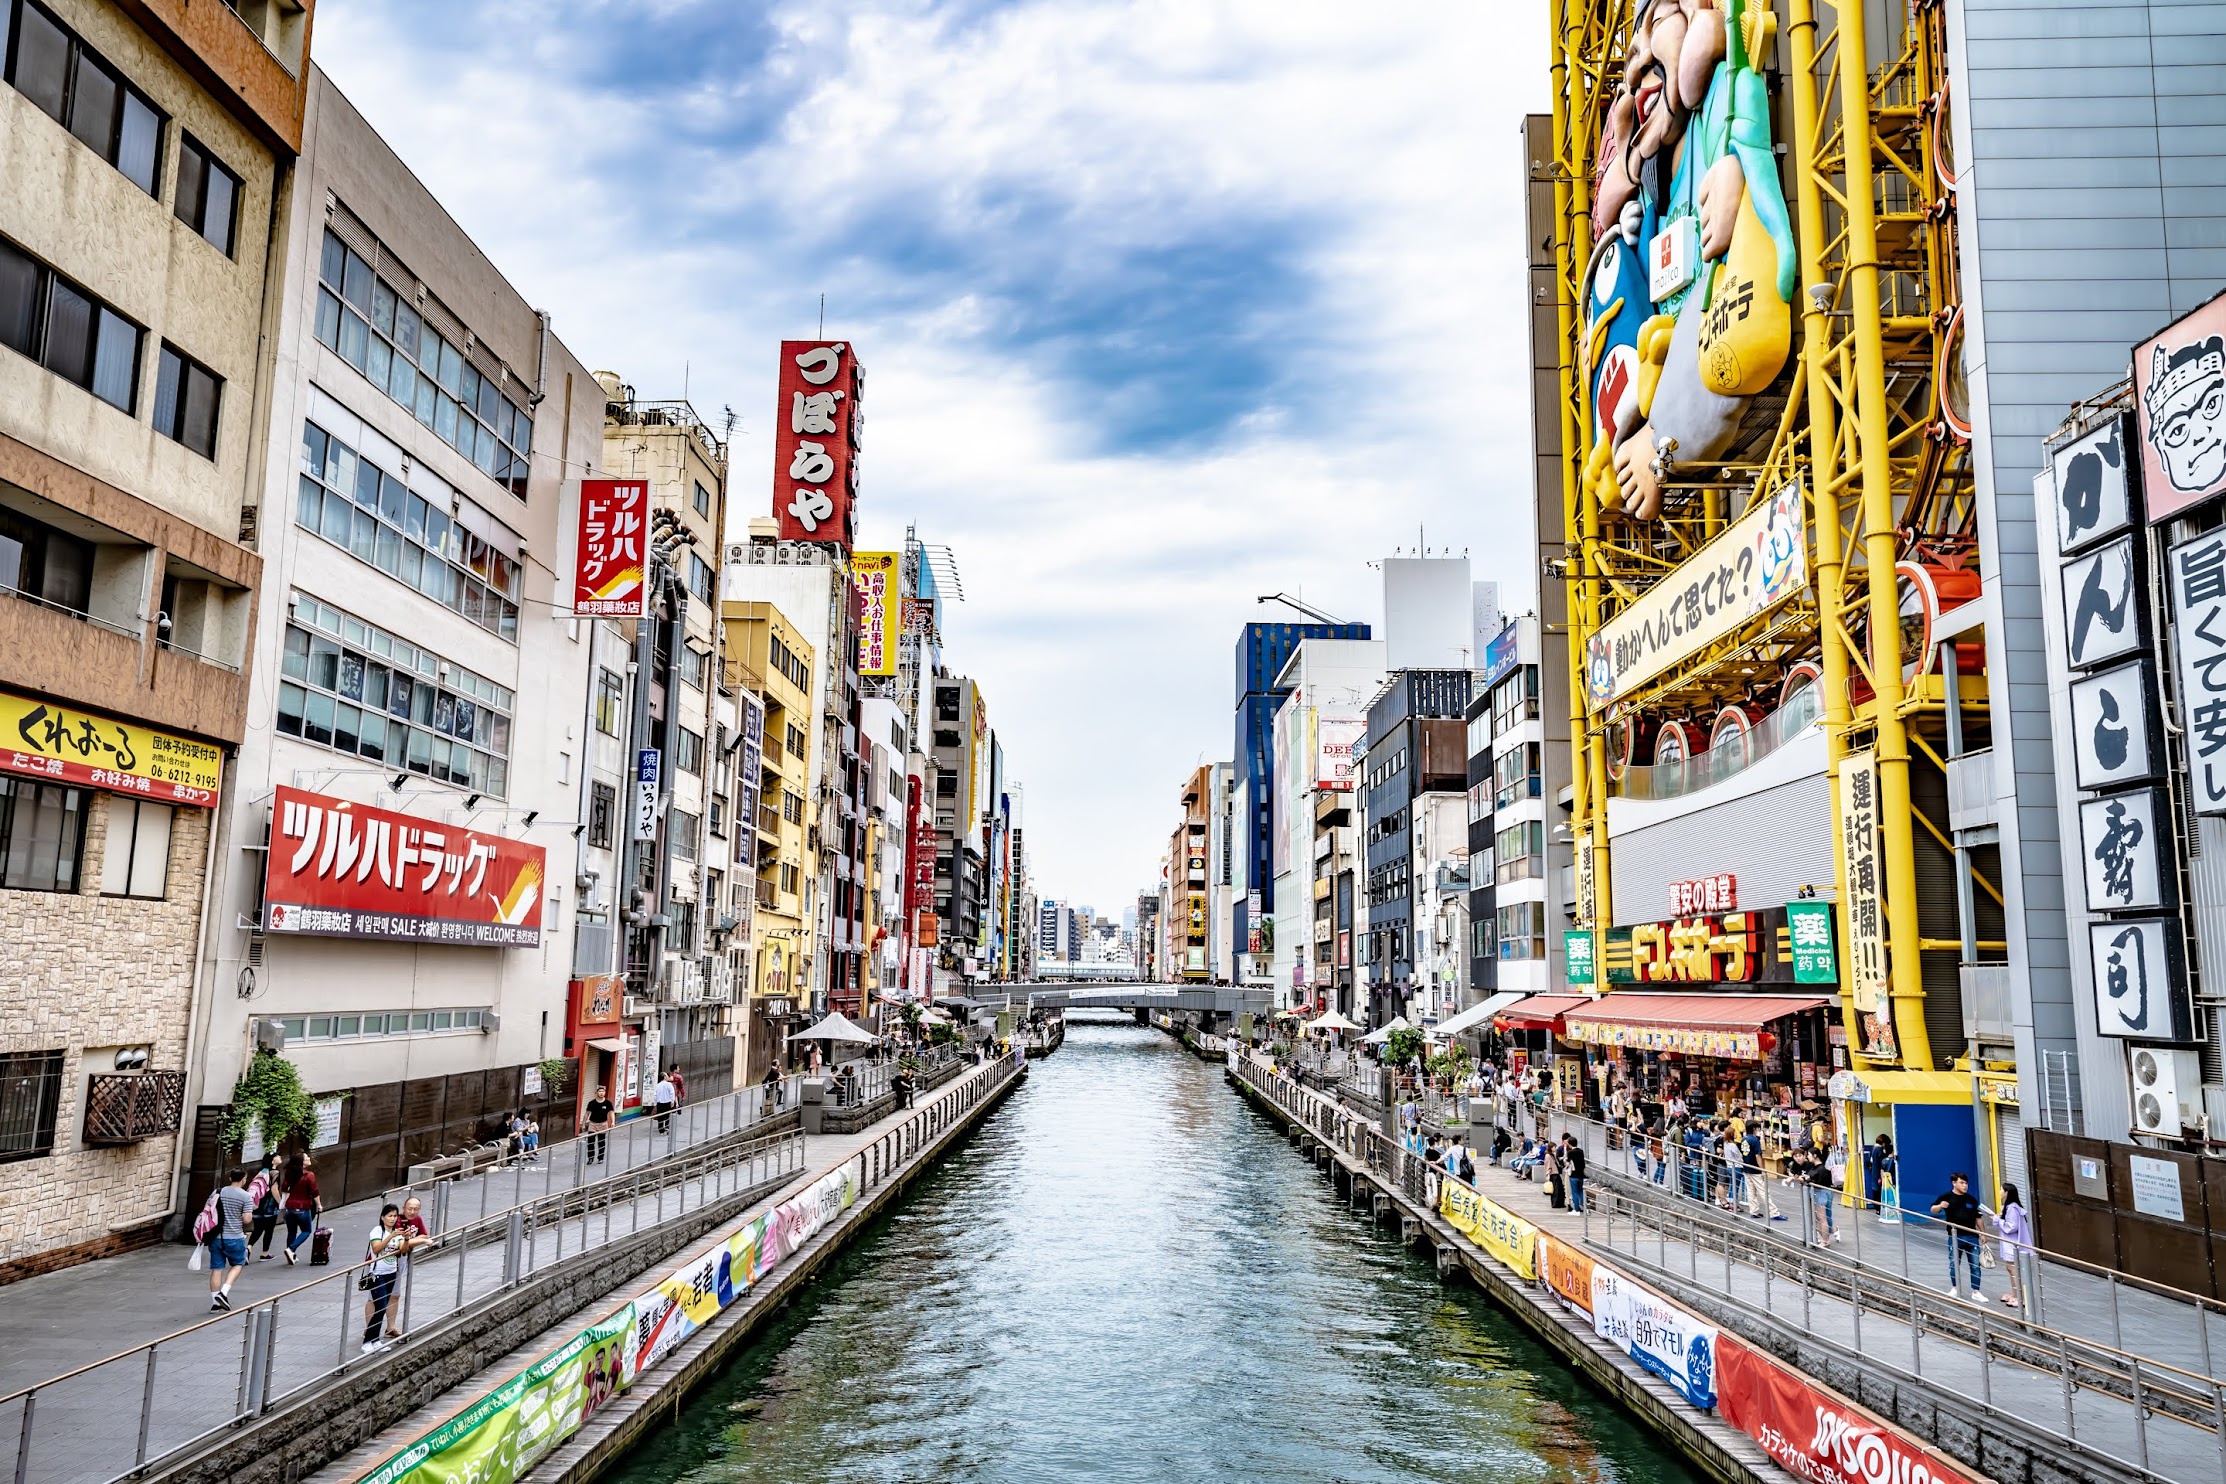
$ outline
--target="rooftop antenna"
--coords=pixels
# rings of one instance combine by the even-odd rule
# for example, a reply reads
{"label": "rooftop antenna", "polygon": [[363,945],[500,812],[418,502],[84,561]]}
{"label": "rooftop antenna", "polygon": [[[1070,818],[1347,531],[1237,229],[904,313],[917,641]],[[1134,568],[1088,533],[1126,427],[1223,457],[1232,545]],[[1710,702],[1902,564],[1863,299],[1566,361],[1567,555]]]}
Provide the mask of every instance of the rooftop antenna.
{"label": "rooftop antenna", "polygon": [[824,323],[825,295],[823,291],[819,297],[819,320],[818,337],[824,339]]}

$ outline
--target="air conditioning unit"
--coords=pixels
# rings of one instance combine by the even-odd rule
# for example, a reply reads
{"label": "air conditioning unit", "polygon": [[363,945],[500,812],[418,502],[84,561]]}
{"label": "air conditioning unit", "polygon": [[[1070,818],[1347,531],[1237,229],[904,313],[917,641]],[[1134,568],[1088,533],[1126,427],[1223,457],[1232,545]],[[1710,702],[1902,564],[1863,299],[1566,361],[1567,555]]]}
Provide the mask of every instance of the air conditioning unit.
{"label": "air conditioning unit", "polygon": [[625,994],[622,1001],[622,1017],[630,1019],[636,1019],[648,1016],[654,1009],[653,1001],[649,998],[632,994]]}
{"label": "air conditioning unit", "polygon": [[2133,1127],[2138,1132],[2178,1138],[2186,1125],[2200,1123],[2201,1072],[2197,1053],[2191,1050],[2132,1046],[2127,1049],[2130,1067]]}
{"label": "air conditioning unit", "polygon": [[746,564],[748,560],[749,548],[747,543],[727,543],[725,547],[725,559],[727,564],[733,565]]}
{"label": "air conditioning unit", "polygon": [[287,1043],[287,1037],[282,1021],[274,1017],[257,1017],[251,1022],[255,1049],[282,1053]]}

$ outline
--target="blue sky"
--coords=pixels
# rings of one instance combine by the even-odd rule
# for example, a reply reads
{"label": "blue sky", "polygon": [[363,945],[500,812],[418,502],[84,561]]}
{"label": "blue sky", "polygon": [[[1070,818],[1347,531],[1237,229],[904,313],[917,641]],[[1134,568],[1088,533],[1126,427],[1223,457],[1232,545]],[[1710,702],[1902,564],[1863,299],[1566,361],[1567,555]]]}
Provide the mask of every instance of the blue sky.
{"label": "blue sky", "polygon": [[1115,911],[1155,878],[1187,771],[1232,753],[1234,638],[1262,593],[1288,590],[1352,619],[1380,615],[1373,559],[1415,544],[1418,525],[1529,606],[1529,418],[1518,123],[1545,102],[1544,8],[1507,0],[1440,0],[1404,7],[1311,0],[862,0],[808,4],[327,0],[314,44],[322,65],[583,359],[657,398],[685,393],[708,415],[736,411],[735,519],[768,512],[775,342],[814,333],[824,292],[828,333],[853,340],[870,375],[860,540],[893,547],[908,523],[954,549],[968,593],[947,624],[946,661],[980,679],[1025,803],[1030,849],[1042,890]]}

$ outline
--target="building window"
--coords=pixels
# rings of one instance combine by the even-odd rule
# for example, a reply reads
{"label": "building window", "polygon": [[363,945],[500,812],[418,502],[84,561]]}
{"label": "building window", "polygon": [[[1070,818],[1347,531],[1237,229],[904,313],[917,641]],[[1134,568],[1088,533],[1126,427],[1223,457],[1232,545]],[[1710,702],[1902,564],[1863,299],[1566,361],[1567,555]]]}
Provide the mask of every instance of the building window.
{"label": "building window", "polygon": [[102,888],[103,895],[162,900],[166,896],[168,856],[174,810],[168,805],[120,795],[109,797]]}
{"label": "building window", "polygon": [[611,849],[617,800],[615,787],[595,781],[591,785],[589,806],[588,837],[592,848]]}
{"label": "building window", "polygon": [[782,809],[783,817],[793,824],[801,824],[803,820],[803,798],[791,790],[782,789]]}
{"label": "building window", "polygon": [[97,298],[5,240],[0,240],[0,342],[128,414],[134,414],[143,330]]}
{"label": "building window", "polygon": [[779,872],[781,891],[792,896],[797,893],[799,881],[799,869],[794,863],[782,863]]}
{"label": "building window", "polygon": [[1483,959],[1493,958],[1496,954],[1495,931],[1495,920],[1488,916],[1482,919],[1473,921],[1471,925],[1471,957]]}
{"label": "building window", "polygon": [[712,567],[691,550],[688,554],[688,583],[690,592],[700,601],[715,608],[717,600],[716,575]]}
{"label": "building window", "polygon": [[695,953],[697,912],[696,903],[686,900],[676,900],[672,905],[670,916],[668,950],[683,956],[691,956]]}
{"label": "building window", "polygon": [[[8,80],[27,98],[152,197],[158,190],[160,143],[167,117],[139,91],[41,6],[26,0],[17,7],[0,0],[0,61],[9,62]],[[11,58],[5,45],[11,9],[17,38]]]}
{"label": "building window", "polygon": [[507,641],[517,642],[521,564],[451,518],[452,501],[461,499],[420,465],[415,473],[420,482],[440,485],[431,500],[422,497],[315,424],[305,423],[296,522]]}
{"label": "building window", "polygon": [[598,731],[614,737],[620,735],[620,720],[624,697],[623,678],[616,672],[606,668],[600,669],[595,705],[595,723]]}
{"label": "building window", "polygon": [[157,394],[154,409],[155,430],[213,461],[223,380],[166,342],[160,348]]}
{"label": "building window", "polygon": [[78,887],[88,795],[87,790],[0,775],[0,889],[75,893]]}
{"label": "building window", "polygon": [[90,600],[92,549],[90,543],[10,509],[0,508],[0,585],[25,597],[74,613],[85,613]]}
{"label": "building window", "polygon": [[0,1054],[0,1162],[42,1157],[52,1152],[65,1055],[64,1049]]}
{"label": "building window", "polygon": [[280,1021],[288,1041],[319,1042],[482,1031],[486,1009],[475,1007],[438,1010],[331,1013],[284,1017]]}
{"label": "building window", "polygon": [[669,814],[668,832],[673,854],[676,858],[692,861],[696,859],[700,827],[699,815],[674,808]]}
{"label": "building window", "polygon": [[712,656],[708,652],[698,651],[688,647],[683,647],[680,658],[680,667],[687,683],[700,692],[708,693],[711,687]]}
{"label": "building window", "polygon": [[181,135],[175,215],[221,253],[232,257],[235,247],[237,207],[242,180],[219,161],[209,149],[190,134]]}
{"label": "building window", "polygon": [[487,475],[522,501],[527,494],[532,425],[527,413],[501,393],[496,379],[482,374],[457,345],[445,339],[418,315],[416,292],[395,287],[328,228],[323,239],[315,332],[319,339]]}
{"label": "building window", "polygon": [[713,513],[713,499],[710,491],[699,481],[694,483],[693,492],[694,508],[698,514],[708,517]]}
{"label": "building window", "polygon": [[1536,902],[1526,902],[1500,907],[1497,912],[1498,957],[1502,961],[1541,960],[1546,959],[1545,904]]}
{"label": "building window", "polygon": [[676,766],[693,776],[701,776],[703,764],[703,739],[701,735],[685,727],[678,727],[676,731],[674,754]]}
{"label": "building window", "polygon": [[293,595],[294,618],[284,633],[276,724],[281,733],[495,796],[506,797],[514,695],[510,690],[296,591]]}
{"label": "building window", "polygon": [[1540,821],[1528,821],[1511,826],[1498,832],[1495,839],[1496,866],[1495,881],[1502,884],[1520,880],[1538,878],[1544,875],[1544,824]]}
{"label": "building window", "polygon": [[1536,666],[1524,665],[1511,673],[1496,686],[1492,694],[1493,732],[1495,736],[1503,735],[1516,725],[1538,717],[1538,679]]}
{"label": "building window", "polygon": [[1529,743],[1514,746],[1494,760],[1495,807],[1506,808],[1521,800],[1539,797],[1541,792],[1540,775],[1541,750],[1539,744]]}

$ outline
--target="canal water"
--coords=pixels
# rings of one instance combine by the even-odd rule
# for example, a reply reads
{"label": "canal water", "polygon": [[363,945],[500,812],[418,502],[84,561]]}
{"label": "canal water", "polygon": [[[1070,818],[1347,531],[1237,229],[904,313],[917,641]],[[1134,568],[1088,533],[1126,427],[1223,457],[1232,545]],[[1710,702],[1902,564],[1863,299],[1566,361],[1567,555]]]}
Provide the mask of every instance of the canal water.
{"label": "canal water", "polygon": [[1343,1208],[1327,1182],[1222,1084],[1222,1073],[1145,1027],[1072,1019],[1065,1043],[956,1153],[923,1180],[668,1425],[646,1439],[615,1476],[627,1484],[794,1484],[798,1481],[1335,1481],[1685,1481],[1695,1478],[1672,1452],[1585,1384],[1467,1284],[1440,1285],[1429,1262]]}

